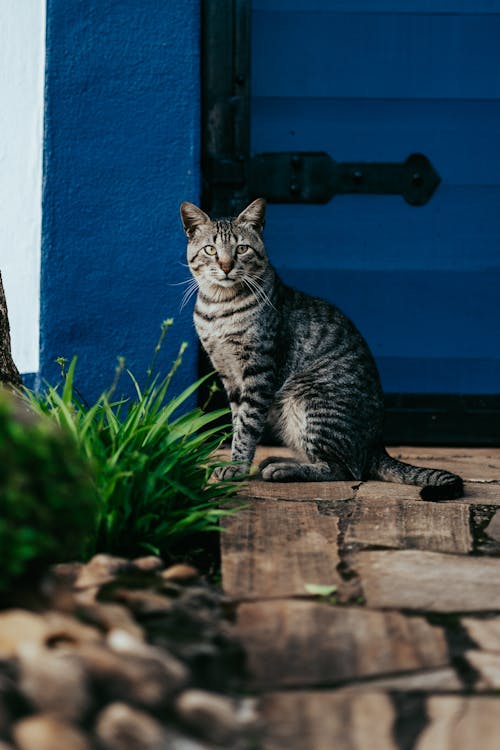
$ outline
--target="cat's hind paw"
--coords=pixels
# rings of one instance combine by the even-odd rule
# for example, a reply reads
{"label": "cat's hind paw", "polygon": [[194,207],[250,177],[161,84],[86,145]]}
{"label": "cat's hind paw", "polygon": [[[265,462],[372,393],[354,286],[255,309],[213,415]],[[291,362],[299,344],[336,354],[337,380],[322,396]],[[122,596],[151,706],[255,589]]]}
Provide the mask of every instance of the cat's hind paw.
{"label": "cat's hind paw", "polygon": [[269,456],[259,463],[259,470],[261,471],[272,464],[281,463],[292,463],[296,464],[297,460],[294,458],[285,457],[281,456]]}
{"label": "cat's hind paw", "polygon": [[298,466],[297,462],[289,461],[283,461],[279,462],[271,462],[262,467],[261,475],[264,481],[279,482],[296,481],[298,476]]}

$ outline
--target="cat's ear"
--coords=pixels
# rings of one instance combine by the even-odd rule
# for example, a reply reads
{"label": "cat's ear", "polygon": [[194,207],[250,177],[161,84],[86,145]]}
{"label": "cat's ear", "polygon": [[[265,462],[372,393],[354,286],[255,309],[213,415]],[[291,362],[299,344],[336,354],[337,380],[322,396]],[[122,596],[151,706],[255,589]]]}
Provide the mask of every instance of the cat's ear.
{"label": "cat's ear", "polygon": [[252,226],[259,232],[263,231],[265,223],[265,219],[266,201],[262,197],[255,200],[241,212],[237,218],[238,222],[250,224]]}
{"label": "cat's ear", "polygon": [[193,233],[197,227],[210,223],[210,217],[203,211],[192,203],[186,202],[180,204],[180,212],[185,232],[189,238]]}

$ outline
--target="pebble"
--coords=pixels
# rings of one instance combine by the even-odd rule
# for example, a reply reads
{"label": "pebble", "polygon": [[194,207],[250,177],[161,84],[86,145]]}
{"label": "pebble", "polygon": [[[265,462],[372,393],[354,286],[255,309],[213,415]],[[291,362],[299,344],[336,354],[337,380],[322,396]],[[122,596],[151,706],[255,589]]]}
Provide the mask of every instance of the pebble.
{"label": "pebble", "polygon": [[90,705],[90,696],[88,690],[85,671],[75,655],[41,647],[36,644],[27,642],[21,645],[18,651],[19,673],[19,683],[20,689],[38,711],[50,714],[69,721],[77,721],[81,719]]}
{"label": "pebble", "polygon": [[127,655],[133,655],[147,659],[153,660],[160,663],[172,682],[176,687],[176,691],[181,689],[189,682],[189,671],[182,661],[175,657],[166,650],[139,641],[131,636],[126,631],[114,630],[108,635],[108,643],[113,650],[119,653]]}
{"label": "pebble", "polygon": [[182,672],[169,671],[163,662],[153,658],[128,653],[124,659],[124,654],[102,646],[87,644],[80,648],[79,657],[92,680],[109,701],[120,701],[127,700],[134,704],[154,710],[163,709],[171,697],[184,687],[186,671],[182,664]]}
{"label": "pebble", "polygon": [[60,612],[50,611],[43,616],[47,626],[45,639],[45,643],[53,647],[60,645],[72,645],[77,646],[82,643],[87,642],[94,642],[101,641],[103,637],[102,633],[96,628],[90,625],[81,622],[75,618]]}
{"label": "pebble", "polygon": [[87,737],[77,728],[52,716],[44,714],[37,714],[19,721],[12,727],[12,734],[18,750],[93,750],[92,745]]}
{"label": "pebble", "polygon": [[118,588],[113,593],[114,597],[117,601],[125,603],[134,614],[141,615],[150,615],[163,614],[168,612],[173,608],[172,600],[165,596],[149,590],[145,590]]}
{"label": "pebble", "polygon": [[162,571],[160,575],[165,580],[170,581],[185,582],[194,580],[199,578],[199,571],[191,565],[180,563],[179,564],[175,564]]}
{"label": "pebble", "polygon": [[124,630],[138,640],[144,640],[144,632],[142,627],[137,624],[128,608],[120,604],[110,603],[91,602],[81,605],[78,609],[79,614],[86,620],[107,633],[114,629]]}
{"label": "pebble", "polygon": [[237,714],[235,702],[231,698],[197,689],[189,689],[180,694],[174,703],[178,715],[184,723],[209,741],[225,745],[234,741],[241,729]]}
{"label": "pebble", "polygon": [[129,571],[132,565],[129,560],[105,554],[98,554],[91,558],[91,560],[82,567],[76,579],[75,584],[75,589],[84,589],[97,587],[114,580],[118,574]]}
{"label": "pebble", "polygon": [[164,564],[163,560],[159,557],[152,555],[133,559],[132,563],[135,568],[143,572],[155,572],[164,569]]}
{"label": "pebble", "polygon": [[28,642],[39,644],[43,644],[47,631],[47,624],[43,616],[35,614],[26,610],[18,609],[12,609],[0,614],[0,658],[7,659],[15,657],[21,644]]}
{"label": "pebble", "polygon": [[165,730],[159,722],[149,715],[122,702],[114,702],[106,707],[97,717],[95,728],[96,735],[105,750],[171,750],[171,745],[168,740]]}

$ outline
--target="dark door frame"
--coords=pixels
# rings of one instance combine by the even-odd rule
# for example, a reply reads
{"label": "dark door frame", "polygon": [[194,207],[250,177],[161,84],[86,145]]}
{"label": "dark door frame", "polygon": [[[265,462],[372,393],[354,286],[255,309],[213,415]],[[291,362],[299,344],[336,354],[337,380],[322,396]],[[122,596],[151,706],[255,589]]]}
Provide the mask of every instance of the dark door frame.
{"label": "dark door frame", "polygon": [[[242,209],[252,196],[250,184],[252,164],[250,149],[251,87],[251,0],[202,0],[202,206],[212,216],[232,215]],[[452,394],[390,394],[386,395],[386,439],[388,443],[467,445],[500,445],[500,395]],[[199,367],[203,373],[210,370],[210,364],[202,356]]]}

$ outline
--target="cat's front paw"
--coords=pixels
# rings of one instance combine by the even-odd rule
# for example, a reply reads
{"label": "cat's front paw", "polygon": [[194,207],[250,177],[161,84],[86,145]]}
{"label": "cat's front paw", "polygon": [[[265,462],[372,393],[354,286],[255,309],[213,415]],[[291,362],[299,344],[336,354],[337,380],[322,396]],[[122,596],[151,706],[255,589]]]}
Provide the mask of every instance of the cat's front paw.
{"label": "cat's front paw", "polygon": [[230,465],[218,467],[213,471],[212,477],[219,481],[241,481],[246,478],[249,468],[247,464],[237,464],[233,465]]}

